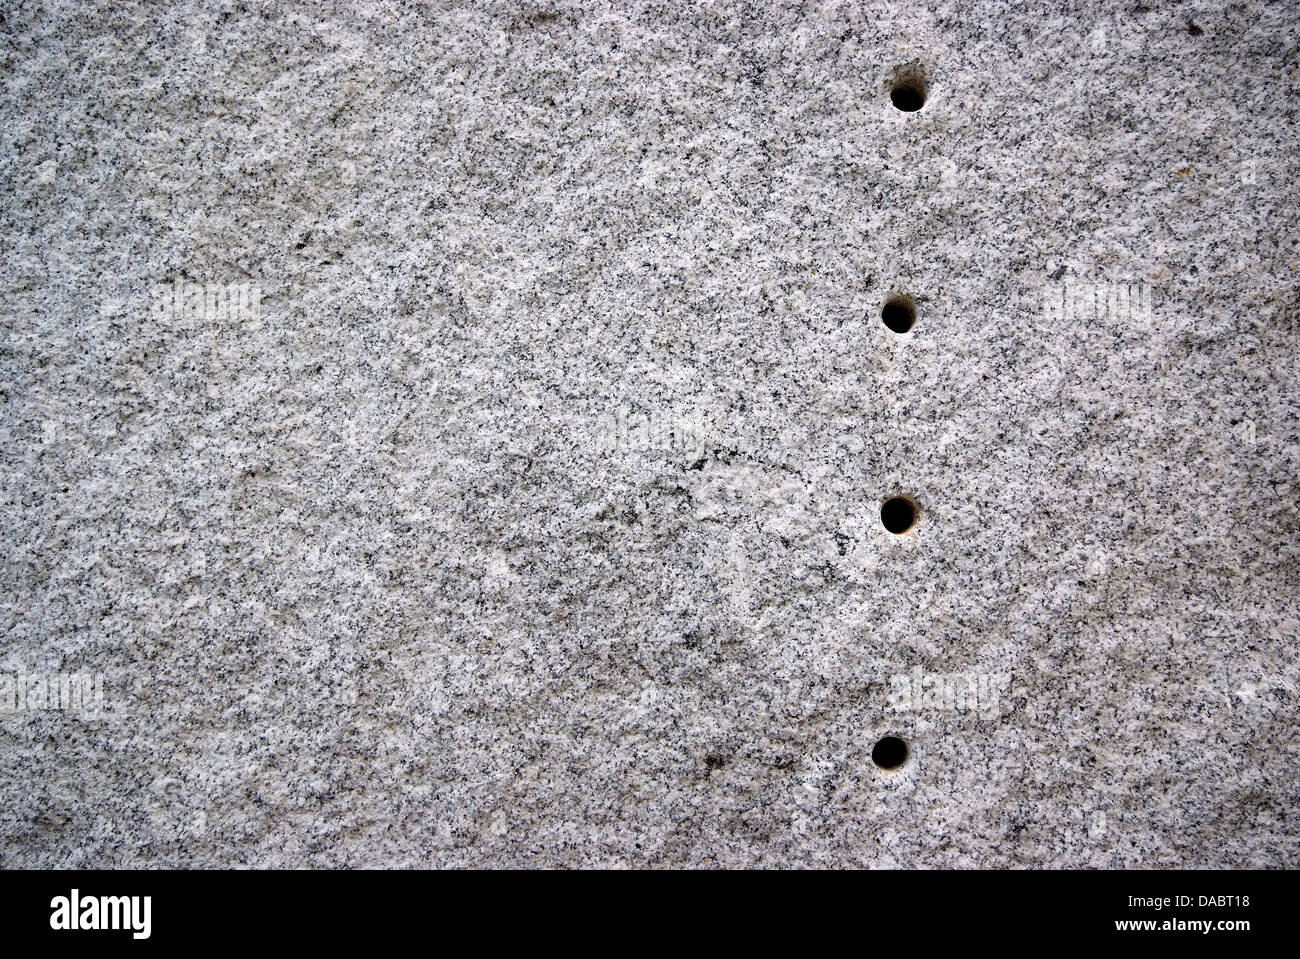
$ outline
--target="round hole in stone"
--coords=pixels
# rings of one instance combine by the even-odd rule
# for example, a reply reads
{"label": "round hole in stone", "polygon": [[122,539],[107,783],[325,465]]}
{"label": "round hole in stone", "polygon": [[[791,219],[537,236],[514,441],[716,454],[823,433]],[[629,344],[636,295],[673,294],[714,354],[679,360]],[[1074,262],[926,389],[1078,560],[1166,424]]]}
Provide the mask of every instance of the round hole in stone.
{"label": "round hole in stone", "polygon": [[915,307],[911,298],[903,295],[896,295],[889,298],[883,306],[881,314],[884,325],[892,331],[898,334],[907,333],[915,323],[916,315]]}
{"label": "round hole in stone", "polygon": [[908,497],[897,496],[886,499],[881,508],[881,522],[890,533],[901,534],[906,532],[914,526],[917,520],[918,510],[916,503]]}
{"label": "round hole in stone", "polygon": [[902,739],[894,736],[885,736],[876,743],[872,751],[872,760],[880,768],[887,771],[898,769],[906,762],[909,752],[907,745]]}
{"label": "round hole in stone", "polygon": [[904,112],[914,112],[920,110],[926,101],[927,93],[927,85],[921,72],[913,67],[896,70],[890,89],[890,100],[896,108]]}

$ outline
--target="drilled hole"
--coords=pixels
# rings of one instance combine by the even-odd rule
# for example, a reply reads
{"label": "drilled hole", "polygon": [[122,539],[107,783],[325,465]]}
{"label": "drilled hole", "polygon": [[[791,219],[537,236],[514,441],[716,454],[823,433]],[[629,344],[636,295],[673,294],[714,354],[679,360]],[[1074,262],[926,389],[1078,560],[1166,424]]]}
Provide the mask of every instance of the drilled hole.
{"label": "drilled hole", "polygon": [[903,296],[895,296],[887,300],[882,309],[882,319],[887,328],[898,334],[907,333],[915,323],[916,315],[915,306],[909,297]]}
{"label": "drilled hole", "polygon": [[887,499],[881,508],[881,522],[889,532],[896,534],[905,533],[915,525],[918,511],[915,503],[907,497],[898,496]]}
{"label": "drilled hole", "polygon": [[872,760],[880,768],[884,770],[895,770],[904,764],[908,757],[908,746],[902,739],[892,736],[887,736],[880,739],[872,749]]}
{"label": "drilled hole", "polygon": [[890,100],[899,111],[912,112],[920,110],[926,101],[927,93],[927,85],[921,72],[914,68],[903,68],[895,71],[890,91]]}

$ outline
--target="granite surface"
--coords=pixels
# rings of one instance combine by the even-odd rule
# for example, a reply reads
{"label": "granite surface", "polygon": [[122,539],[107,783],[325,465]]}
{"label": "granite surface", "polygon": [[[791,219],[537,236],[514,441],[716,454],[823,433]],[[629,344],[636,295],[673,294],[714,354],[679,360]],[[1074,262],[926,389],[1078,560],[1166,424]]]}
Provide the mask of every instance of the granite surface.
{"label": "granite surface", "polygon": [[[99,866],[1300,866],[1298,352],[1300,329],[1296,180],[1300,10],[1287,3],[226,2],[143,3],[8,2],[0,19],[0,440],[0,672],[28,697],[0,703],[0,866]],[[100,678],[103,706],[72,710],[30,682],[33,676]],[[882,528],[881,503],[897,494],[916,505],[916,524],[899,535]],[[880,319],[889,296],[910,297],[916,323],[900,335]],[[906,743],[902,765],[883,770],[871,756],[886,735]],[[925,102],[916,112],[894,107],[892,86],[912,83]]]}

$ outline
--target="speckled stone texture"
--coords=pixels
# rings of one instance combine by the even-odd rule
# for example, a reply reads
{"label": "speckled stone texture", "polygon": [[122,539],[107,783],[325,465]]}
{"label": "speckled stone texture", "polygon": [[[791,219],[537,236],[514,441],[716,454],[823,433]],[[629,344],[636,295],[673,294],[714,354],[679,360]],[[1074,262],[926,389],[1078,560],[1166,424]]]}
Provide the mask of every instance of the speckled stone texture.
{"label": "speckled stone texture", "polygon": [[[103,674],[106,705],[99,716],[46,708],[0,713],[0,862],[2,866],[1300,866],[1298,432],[1297,7],[1283,3],[387,3],[6,3],[0,28],[2,270],[0,349],[0,672]],[[176,284],[260,291],[255,308],[167,311],[156,296]],[[901,536],[881,528],[882,500],[912,496],[920,522]],[[917,322],[902,336],[880,322],[891,293],[913,297]],[[945,698],[933,676],[967,677],[996,708]],[[907,741],[908,761],[887,773],[870,756],[886,733]],[[923,109],[895,110],[891,82],[923,77]]]}

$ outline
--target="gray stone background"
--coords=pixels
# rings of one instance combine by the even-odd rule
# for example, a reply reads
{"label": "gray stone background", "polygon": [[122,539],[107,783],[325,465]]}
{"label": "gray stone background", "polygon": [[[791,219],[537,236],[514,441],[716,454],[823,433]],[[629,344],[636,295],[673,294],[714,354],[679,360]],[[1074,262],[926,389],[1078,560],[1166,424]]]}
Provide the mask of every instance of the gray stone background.
{"label": "gray stone background", "polygon": [[[0,866],[1297,866],[1298,429],[1297,8],[1285,3],[214,2],[8,2],[0,20],[0,310],[0,672],[102,675],[104,708],[0,711]],[[995,709],[933,694],[898,698],[898,676],[983,680]],[[897,492],[917,499],[921,522],[900,537],[881,529],[880,501]],[[898,68],[925,74],[924,109],[896,111],[888,94]],[[891,292],[914,297],[917,325],[900,337],[879,321]],[[872,764],[872,745],[887,733],[909,742],[908,763],[891,773]],[[167,310],[160,289],[217,289],[203,309]],[[261,301],[226,309],[229,284],[247,284]],[[1147,291],[1149,308],[1116,308],[1115,290]]]}

